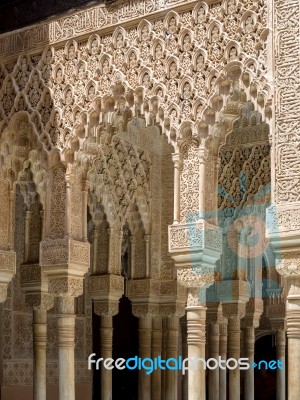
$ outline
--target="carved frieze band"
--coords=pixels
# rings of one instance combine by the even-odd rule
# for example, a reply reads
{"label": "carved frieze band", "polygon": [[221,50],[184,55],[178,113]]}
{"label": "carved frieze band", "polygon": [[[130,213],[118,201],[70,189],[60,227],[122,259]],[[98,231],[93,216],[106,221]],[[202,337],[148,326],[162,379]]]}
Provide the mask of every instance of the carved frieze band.
{"label": "carved frieze band", "polygon": [[41,266],[53,265],[58,264],[74,264],[89,265],[90,253],[89,247],[89,243],[81,242],[73,240],[65,239],[60,239],[56,240],[46,240],[40,243],[40,262]]}
{"label": "carved frieze band", "polygon": [[178,268],[177,273],[177,279],[180,284],[185,287],[192,288],[201,288],[208,287],[214,283],[214,267],[210,265],[195,263],[195,265],[187,266],[189,267]]}
{"label": "carved frieze band", "polygon": [[160,283],[161,282],[148,279],[145,279],[141,280],[130,280],[128,283],[128,297],[132,296],[136,297],[143,296],[159,296],[160,294]]}
{"label": "carved frieze band", "polygon": [[298,201],[297,203],[288,203],[280,205],[275,204],[267,209],[266,220],[266,224],[267,230],[266,234],[270,237],[272,241],[276,240],[283,240],[284,236],[293,234],[294,236],[300,233],[300,207]]}
{"label": "carved frieze band", "polygon": [[1,58],[27,50],[42,47],[47,44],[52,44],[80,36],[84,34],[118,24],[156,12],[162,11],[180,4],[195,3],[193,0],[139,0],[141,1],[130,0],[117,5],[106,6],[103,4],[75,14],[66,16],[49,23],[37,26],[12,34],[3,36],[0,40],[0,52]]}
{"label": "carved frieze band", "polygon": [[222,249],[222,234],[221,229],[206,222],[206,221],[201,220],[194,223],[182,224],[175,225],[169,226],[169,252],[172,253],[180,251],[199,250],[210,249],[221,253]]}
{"label": "carved frieze band", "polygon": [[105,293],[114,293],[117,295],[124,294],[124,277],[111,274],[107,275],[91,276],[89,278],[89,292],[93,298],[97,298],[98,295]]}
{"label": "carved frieze band", "polygon": [[105,301],[95,301],[94,304],[94,313],[100,316],[113,316],[118,314],[119,310],[119,301],[114,301],[109,300]]}
{"label": "carved frieze band", "polygon": [[32,293],[30,294],[26,294],[25,296],[26,304],[33,308],[35,310],[43,309],[44,310],[48,310],[54,307],[54,296],[48,293]]}
{"label": "carved frieze band", "polygon": [[245,303],[248,301],[250,292],[250,283],[246,281],[243,281],[238,279],[236,280],[228,280],[220,282],[218,284],[217,288],[220,301],[230,303],[239,300],[239,301],[243,301]]}
{"label": "carved frieze band", "polygon": [[58,296],[67,295],[72,297],[76,297],[80,296],[83,292],[83,278],[65,277],[60,277],[56,278],[53,278],[49,279],[49,292]]}
{"label": "carved frieze band", "polygon": [[279,203],[300,201],[300,176],[298,148],[299,144],[300,100],[299,92],[300,78],[300,42],[299,44],[300,26],[299,22],[300,16],[300,5],[299,0],[274,0],[274,10],[275,56],[276,102],[276,134],[275,138],[276,154],[276,170],[275,201]]}

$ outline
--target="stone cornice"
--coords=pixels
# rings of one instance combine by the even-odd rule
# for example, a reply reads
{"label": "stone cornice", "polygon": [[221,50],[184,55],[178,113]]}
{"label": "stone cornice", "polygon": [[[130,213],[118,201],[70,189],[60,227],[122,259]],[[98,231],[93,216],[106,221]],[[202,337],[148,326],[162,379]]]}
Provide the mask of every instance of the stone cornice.
{"label": "stone cornice", "polygon": [[[59,18],[56,17],[46,22],[33,25],[28,28],[17,30],[11,33],[6,33],[0,36],[0,57],[1,61],[18,56],[23,52],[43,50],[46,45],[52,45],[83,36],[101,30],[101,32],[108,32],[121,23],[125,26],[130,25],[132,20],[137,25],[139,21],[146,17],[151,19],[151,15],[159,16],[160,13],[166,14],[170,10],[182,11],[189,9],[198,2],[194,0],[166,0],[162,3],[158,0],[130,0],[108,6],[102,4],[69,14]],[[211,4],[219,2],[216,0],[208,0],[207,3]]]}

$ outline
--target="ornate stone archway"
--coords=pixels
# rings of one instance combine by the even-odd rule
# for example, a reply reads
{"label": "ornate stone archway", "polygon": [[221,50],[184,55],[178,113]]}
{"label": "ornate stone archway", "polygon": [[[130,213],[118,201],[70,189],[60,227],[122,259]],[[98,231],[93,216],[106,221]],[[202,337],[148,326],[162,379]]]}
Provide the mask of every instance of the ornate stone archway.
{"label": "ornate stone archway", "polygon": [[[296,145],[299,101],[296,94],[297,78],[296,67],[290,70],[290,52],[297,52],[299,3],[293,0],[288,7],[283,1],[211,0],[204,2],[174,0],[168,2],[140,0],[135,2],[96,6],[0,37],[0,101],[1,189],[4,201],[1,216],[0,250],[4,261],[10,257],[9,267],[0,267],[0,287],[6,288],[14,273],[14,248],[12,238],[12,184],[22,173],[31,172],[45,215],[38,265],[23,266],[30,276],[24,279],[23,288],[27,296],[52,293],[56,299],[60,356],[69,355],[69,363],[59,362],[60,399],[75,400],[74,361],[74,297],[78,308],[86,312],[79,329],[88,332],[88,320],[93,298],[95,310],[107,324],[103,329],[110,329],[112,316],[118,312],[118,302],[124,290],[121,262],[123,227],[128,223],[132,233],[129,241],[131,277],[126,288],[133,304],[133,311],[140,319],[143,352],[147,354],[151,339],[149,329],[159,339],[161,326],[166,326],[168,341],[165,353],[175,357],[179,316],[183,315],[187,298],[189,355],[203,356],[205,340],[205,309],[198,295],[199,288],[205,289],[217,280],[216,265],[222,253],[222,233],[215,212],[218,208],[217,192],[220,148],[241,121],[260,115],[260,124],[269,127],[271,133],[263,132],[272,145],[272,201],[281,205],[271,207],[271,239],[276,251],[278,270],[288,277],[291,309],[289,319],[291,342],[298,346],[298,311],[293,306],[298,303],[298,256],[296,250],[298,223],[291,222],[291,216],[298,213],[298,167]],[[204,375],[197,371],[190,374],[189,399],[204,399]],[[226,331],[225,314],[216,307],[208,312],[213,333]],[[176,377],[170,373],[165,379],[165,389],[160,392],[162,399],[176,399]],[[45,400],[46,376],[38,377],[36,370],[34,376],[36,398]],[[38,360],[45,367],[45,317],[38,322],[43,332],[43,357]],[[20,115],[28,124],[27,135],[21,136],[22,127],[15,125]],[[33,271],[41,272],[49,286],[33,279]],[[142,376],[142,387],[150,387],[150,380]],[[156,389],[161,377],[156,375],[151,385]],[[236,285],[239,298],[246,288]],[[282,239],[287,250],[279,255]],[[99,251],[106,248],[105,256],[100,260]],[[143,398],[150,398],[150,391],[144,390]],[[11,127],[19,134],[10,135]],[[231,392],[232,398],[238,398],[238,393]],[[273,45],[277,36],[280,46]],[[109,392],[110,378],[108,373],[107,386]],[[292,36],[284,32],[292,28]],[[298,400],[300,385],[295,391]],[[82,279],[88,271],[89,279]],[[91,221],[86,218],[89,210]],[[90,261],[90,240],[92,267]]]}

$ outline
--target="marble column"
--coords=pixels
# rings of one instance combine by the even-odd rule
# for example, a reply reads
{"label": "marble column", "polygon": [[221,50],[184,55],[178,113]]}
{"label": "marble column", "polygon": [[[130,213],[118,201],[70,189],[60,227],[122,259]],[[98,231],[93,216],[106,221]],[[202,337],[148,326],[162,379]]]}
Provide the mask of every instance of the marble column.
{"label": "marble column", "polygon": [[[200,358],[205,359],[205,330],[206,308],[202,304],[197,306],[189,306],[186,308],[187,316],[187,334],[188,354],[188,358]],[[205,388],[206,384],[205,379],[205,370],[202,363],[198,362],[194,367],[189,370],[188,375],[188,400],[205,400]]]}
{"label": "marble column", "polygon": [[[223,281],[222,282],[219,289],[219,298],[222,303],[223,315],[228,321],[228,338],[227,373],[229,377],[229,400],[240,400],[240,371],[238,361],[240,357],[241,351],[240,347],[241,343],[241,320],[245,317],[246,305],[249,299],[248,294],[248,282],[240,279],[237,280]],[[234,360],[229,360],[231,358]]]}
{"label": "marble column", "polygon": [[[177,317],[170,317],[166,319],[167,323],[167,336],[166,355],[166,359],[173,358],[177,359],[178,355],[178,335],[179,321]],[[166,372],[165,400],[177,400],[177,392],[178,386],[177,381],[178,375],[178,371],[167,369]]]}
{"label": "marble column", "polygon": [[287,335],[288,341],[288,374],[287,372],[288,380],[288,400],[300,400],[300,381],[299,377],[300,361],[300,276],[289,276],[288,281],[288,292],[286,314]]}
{"label": "marble column", "polygon": [[[110,314],[106,316],[100,316],[100,343],[101,355],[104,359],[108,358],[112,358],[113,334],[113,318]],[[101,400],[112,400],[112,370],[104,368],[102,362],[101,367]]]}
{"label": "marble column", "polygon": [[[255,335],[255,328],[252,326],[250,326],[245,328],[244,333],[245,331],[245,354],[246,358],[249,358],[249,361],[250,365],[254,363],[254,357]],[[255,399],[254,394],[254,368],[251,367],[250,369],[244,371],[245,373],[245,400],[253,400]]]}
{"label": "marble column", "polygon": [[[187,337],[187,322],[186,315],[181,319],[182,339],[182,355],[183,359],[188,358],[188,354]],[[182,398],[183,400],[188,399],[188,372],[186,372],[184,376],[183,374],[182,381]]]}
{"label": "marble column", "polygon": [[[222,360],[226,360],[227,358],[227,323],[221,323],[219,328],[220,332],[219,352]],[[226,400],[227,390],[227,374],[226,369],[220,369],[219,372],[219,399],[222,400]]]}
{"label": "marble column", "polygon": [[284,329],[280,330],[278,330],[276,336],[276,342],[277,360],[280,360],[282,363],[282,369],[278,368],[276,370],[276,400],[285,400],[286,396],[286,340],[286,334]]}
{"label": "marble column", "polygon": [[75,364],[74,360],[75,332],[74,298],[74,297],[57,297],[58,309],[58,339],[59,361],[59,400],[75,400]]}
{"label": "marble column", "polygon": [[25,302],[33,311],[33,322],[32,326],[33,340],[33,400],[46,400],[46,364],[47,324],[47,310],[51,309],[54,304],[54,297],[46,291],[47,283],[43,275],[40,274],[40,266],[37,264],[27,264],[21,266],[20,285],[25,294]]}
{"label": "marble column", "polygon": [[46,400],[46,354],[47,332],[47,309],[40,308],[33,310],[33,396],[34,400]]}
{"label": "marble column", "polygon": [[[152,326],[152,359],[156,358],[162,354],[162,318],[158,317],[154,318],[153,317]],[[161,400],[162,378],[162,373],[161,369],[157,369],[152,373],[151,388],[151,400]]]}
{"label": "marble column", "polygon": [[[207,158],[207,152],[205,148],[200,146],[199,151],[200,156],[199,159],[199,212],[203,214],[205,209],[205,165]],[[200,217],[204,219],[204,216]]]}
{"label": "marble column", "polygon": [[180,221],[180,170],[181,166],[180,155],[179,153],[174,153],[173,152],[172,157],[174,164],[174,220],[173,224],[178,224]]}
{"label": "marble column", "polygon": [[[209,358],[218,359],[219,355],[219,322],[210,322],[209,327],[208,341],[209,349]],[[219,400],[219,368],[214,369],[209,369],[209,400]]]}
{"label": "marble column", "polygon": [[3,304],[0,300],[0,400],[1,400],[1,395],[3,383],[3,331],[4,323],[3,325],[4,315],[4,311]]}
{"label": "marble column", "polygon": [[[151,358],[151,345],[152,323],[152,318],[148,316],[139,318],[139,358]],[[139,370],[139,377],[138,388],[139,392],[138,396],[139,400],[151,400],[151,374],[147,375],[145,370]]]}
{"label": "marble column", "polygon": [[[228,359],[231,358],[238,360],[240,357],[240,319],[238,315],[230,317],[229,315],[228,322]],[[240,400],[240,371],[238,367],[234,369],[229,369],[229,400]],[[231,362],[229,366],[233,366],[233,362]]]}

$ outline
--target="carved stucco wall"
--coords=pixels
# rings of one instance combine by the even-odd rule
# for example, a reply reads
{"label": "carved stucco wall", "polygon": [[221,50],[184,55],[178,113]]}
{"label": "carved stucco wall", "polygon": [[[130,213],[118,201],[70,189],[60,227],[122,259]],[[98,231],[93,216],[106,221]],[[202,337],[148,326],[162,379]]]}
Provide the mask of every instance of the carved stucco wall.
{"label": "carved stucco wall", "polygon": [[[225,142],[225,134],[231,131],[243,105],[251,100],[255,110],[260,112],[264,122],[271,122],[272,44],[267,38],[272,10],[267,1],[231,0],[204,2],[168,0],[164,2],[143,0],[108,6],[99,6],[0,38],[0,97],[1,163],[3,176],[12,183],[17,179],[25,161],[30,159],[33,178],[44,207],[46,191],[44,181],[46,175],[51,190],[51,175],[61,175],[61,196],[57,186],[51,203],[54,213],[63,213],[63,207],[57,208],[59,203],[64,204],[65,181],[64,175],[72,162],[71,178],[76,188],[71,194],[74,216],[71,222],[71,232],[74,237],[81,238],[80,217],[82,212],[80,196],[83,177],[90,182],[89,207],[95,225],[97,217],[97,208],[100,204],[110,227],[120,230],[131,214],[143,227],[143,235],[151,228],[153,238],[150,244],[151,276],[174,279],[173,263],[167,252],[167,225],[172,223],[173,209],[173,171],[171,152],[181,149],[183,157],[181,188],[181,218],[185,218],[187,209],[193,204],[197,211],[197,188],[194,197],[191,189],[197,180],[197,152],[192,150],[208,136],[214,138],[214,143],[206,141],[208,152],[206,179],[206,209],[212,205],[217,208],[217,199],[214,194],[217,181],[216,155],[219,145]],[[78,299],[79,316],[76,323],[76,356],[83,361],[91,348],[91,300],[85,290],[83,297]],[[55,309],[48,313],[50,381],[57,382]],[[56,226],[64,220],[64,215],[56,216],[45,230],[54,237],[64,236],[66,226]],[[18,316],[5,305],[5,314],[8,330]],[[13,144],[14,131],[26,130],[25,141]],[[51,161],[57,148],[62,162],[51,168]],[[120,273],[120,259],[110,263],[111,272]],[[117,250],[120,243],[117,231],[114,245]],[[186,131],[190,132],[189,144],[182,144],[187,138]],[[3,208],[0,212],[1,221],[5,219]],[[11,366],[7,360],[6,377]],[[138,243],[144,245],[141,236]],[[28,312],[23,318],[31,318]],[[79,342],[85,336],[87,342]],[[280,120],[279,109],[275,109]]]}

